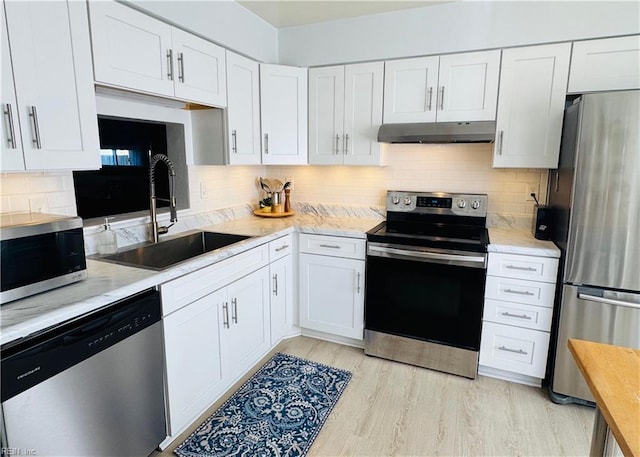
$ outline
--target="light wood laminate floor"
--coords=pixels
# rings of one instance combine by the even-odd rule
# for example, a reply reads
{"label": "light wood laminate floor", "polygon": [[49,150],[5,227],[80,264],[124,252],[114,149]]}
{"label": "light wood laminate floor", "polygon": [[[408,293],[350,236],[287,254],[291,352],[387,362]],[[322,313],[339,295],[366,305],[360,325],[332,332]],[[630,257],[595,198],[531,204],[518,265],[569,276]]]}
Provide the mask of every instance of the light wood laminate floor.
{"label": "light wood laminate floor", "polygon": [[[582,406],[553,404],[544,390],[481,376],[473,380],[367,356],[359,349],[305,337],[296,337],[279,344],[273,352],[279,351],[351,371],[354,376],[309,451],[309,456],[582,456],[588,456],[595,410]],[[234,387],[204,414],[168,449],[161,453],[153,453],[154,457],[173,455],[172,450],[212,413],[235,391]],[[256,365],[254,372],[269,358]]]}

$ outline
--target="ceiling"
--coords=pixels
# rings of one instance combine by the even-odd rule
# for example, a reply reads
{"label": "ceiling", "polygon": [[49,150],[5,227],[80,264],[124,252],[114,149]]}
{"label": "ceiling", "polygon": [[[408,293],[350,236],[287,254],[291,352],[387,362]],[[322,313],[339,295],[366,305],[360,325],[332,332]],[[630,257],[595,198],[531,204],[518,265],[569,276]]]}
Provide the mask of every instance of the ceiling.
{"label": "ceiling", "polygon": [[354,1],[332,0],[317,1],[313,0],[253,0],[247,1],[239,0],[238,3],[277,28],[310,24],[387,12],[396,10],[429,6],[450,2],[455,0],[416,0],[410,1],[358,0]]}

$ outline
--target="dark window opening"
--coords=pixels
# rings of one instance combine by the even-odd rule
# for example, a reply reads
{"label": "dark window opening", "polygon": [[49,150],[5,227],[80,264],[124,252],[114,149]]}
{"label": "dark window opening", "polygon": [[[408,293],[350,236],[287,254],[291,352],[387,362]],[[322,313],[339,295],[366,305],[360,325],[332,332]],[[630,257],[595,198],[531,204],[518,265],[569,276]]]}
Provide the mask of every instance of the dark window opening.
{"label": "dark window opening", "polygon": [[[149,210],[149,156],[160,153],[166,154],[173,160],[167,149],[167,128],[166,124],[98,117],[102,168],[98,170],[80,171],[73,171],[74,185],[78,215],[84,219],[102,217],[145,210]],[[156,173],[156,195],[161,198],[169,198],[169,181],[165,164],[159,162]],[[167,207],[168,203],[158,200],[157,207]]]}

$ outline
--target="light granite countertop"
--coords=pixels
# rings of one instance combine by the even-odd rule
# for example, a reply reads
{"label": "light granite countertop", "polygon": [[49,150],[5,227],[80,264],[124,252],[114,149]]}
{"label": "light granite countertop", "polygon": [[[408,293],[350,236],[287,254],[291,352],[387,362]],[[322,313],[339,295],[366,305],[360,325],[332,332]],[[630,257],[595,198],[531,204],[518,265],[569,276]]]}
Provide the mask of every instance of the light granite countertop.
{"label": "light granite countertop", "polygon": [[534,238],[530,231],[499,228],[489,228],[489,239],[490,243],[488,247],[488,252],[529,255],[536,256],[558,258],[560,257],[560,251],[553,242],[540,240]]}
{"label": "light granite countertop", "polygon": [[[366,239],[366,232],[382,221],[378,219],[350,217],[341,218],[307,214],[300,214],[283,218],[265,218],[253,216],[236,219],[200,228],[204,230],[252,236],[252,238],[219,250],[199,256],[162,271],[155,271],[118,265],[91,259],[87,260],[88,278],[77,283],[3,305],[0,309],[0,344],[5,344],[91,312],[141,291],[169,281],[290,233],[297,232]],[[553,257],[559,257],[560,252],[551,242],[536,240],[529,232],[510,229],[497,229],[489,228],[490,242],[489,251]]]}
{"label": "light granite countertop", "polygon": [[128,267],[91,259],[87,260],[88,279],[73,284],[3,305],[0,309],[0,344],[5,344],[91,312],[141,291],[164,283],[295,231],[309,233],[358,238],[366,238],[366,232],[381,221],[376,219],[340,218],[304,214],[283,218],[263,218],[252,216],[203,227],[202,230],[253,236],[254,237],[236,244],[194,258],[162,271]]}

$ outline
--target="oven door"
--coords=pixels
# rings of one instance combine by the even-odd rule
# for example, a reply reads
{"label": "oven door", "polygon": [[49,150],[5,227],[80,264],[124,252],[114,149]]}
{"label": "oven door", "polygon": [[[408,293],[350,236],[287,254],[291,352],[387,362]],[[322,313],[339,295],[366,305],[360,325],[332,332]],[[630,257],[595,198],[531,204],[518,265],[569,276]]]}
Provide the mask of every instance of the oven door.
{"label": "oven door", "polygon": [[486,254],[460,251],[453,251],[379,243],[369,243],[367,251],[365,308],[365,329],[476,351],[479,351],[486,271]]}

